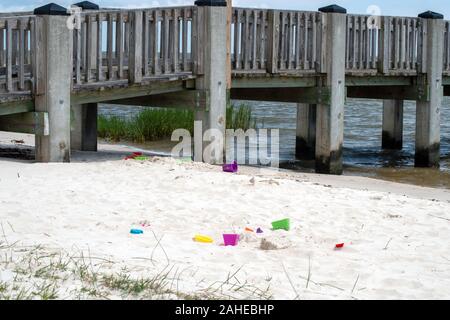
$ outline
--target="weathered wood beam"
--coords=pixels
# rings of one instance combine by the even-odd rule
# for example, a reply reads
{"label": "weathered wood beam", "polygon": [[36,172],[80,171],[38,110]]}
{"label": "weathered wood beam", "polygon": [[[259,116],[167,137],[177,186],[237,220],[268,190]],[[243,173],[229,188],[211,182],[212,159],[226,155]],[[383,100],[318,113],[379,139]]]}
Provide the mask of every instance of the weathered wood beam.
{"label": "weathered wood beam", "polygon": [[26,112],[24,113],[15,114],[0,116],[0,131],[16,132],[23,133],[34,134],[44,136],[49,136],[49,120],[47,112]]}
{"label": "weathered wood beam", "polygon": [[82,86],[72,91],[71,100],[72,104],[79,104],[94,103],[132,98],[165,93],[171,93],[184,90],[185,85],[185,81],[181,80],[177,80],[175,81],[165,81],[142,84],[129,85],[127,81],[118,82],[117,86],[113,86],[104,84],[89,87]]}
{"label": "weathered wood beam", "polygon": [[352,76],[346,75],[346,87],[359,86],[406,86],[413,85],[415,77],[405,76],[385,76],[381,75],[367,76]]}
{"label": "weathered wood beam", "polygon": [[35,107],[34,104],[34,100],[28,99],[24,100],[20,100],[10,101],[0,102],[0,116],[14,114],[34,111]]}
{"label": "weathered wood beam", "polygon": [[314,75],[310,75],[301,77],[287,76],[281,76],[253,75],[247,77],[243,76],[237,77],[233,77],[232,82],[232,88],[277,88],[300,87],[314,87],[321,76]]}
{"label": "weathered wood beam", "polygon": [[329,104],[331,91],[329,87],[307,87],[305,88],[301,87],[299,88],[265,88],[249,89],[245,88],[233,89],[231,91],[231,99],[241,100],[270,101],[294,103],[300,103],[315,104],[320,103],[325,104]]}
{"label": "weathered wood beam", "polygon": [[107,103],[123,105],[143,106],[150,107],[173,108],[192,109],[199,108],[205,105],[209,97],[208,91],[204,90],[188,90],[184,91],[176,92],[173,93],[153,95],[117,100],[105,102]]}
{"label": "weathered wood beam", "polygon": [[362,86],[358,87],[347,87],[347,97],[353,98],[376,99],[397,100],[395,99],[405,100],[428,101],[429,97],[429,88],[426,86]]}

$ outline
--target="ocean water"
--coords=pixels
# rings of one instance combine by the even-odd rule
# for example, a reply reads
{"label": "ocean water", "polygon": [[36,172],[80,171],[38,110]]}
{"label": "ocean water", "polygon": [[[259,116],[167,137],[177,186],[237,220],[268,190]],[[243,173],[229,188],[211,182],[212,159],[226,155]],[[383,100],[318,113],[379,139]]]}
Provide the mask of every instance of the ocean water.
{"label": "ocean water", "polygon": [[[424,169],[414,168],[415,130],[415,102],[406,101],[404,109],[404,146],[402,151],[387,151],[381,149],[382,119],[382,102],[378,100],[356,99],[348,99],[345,108],[344,155],[344,174],[365,176],[432,187],[450,188],[450,99],[445,97],[441,115],[441,154],[440,169]],[[299,161],[295,159],[296,109],[296,104],[268,102],[242,101],[233,101],[237,105],[244,103],[250,106],[258,128],[280,129],[280,148],[279,155],[282,167],[298,171],[313,172],[314,161]],[[138,107],[130,107],[107,105],[101,105],[99,113],[106,115],[114,115],[124,117],[131,117],[142,109]],[[157,151],[168,151],[163,149],[171,144],[161,142],[145,144],[145,148]]]}

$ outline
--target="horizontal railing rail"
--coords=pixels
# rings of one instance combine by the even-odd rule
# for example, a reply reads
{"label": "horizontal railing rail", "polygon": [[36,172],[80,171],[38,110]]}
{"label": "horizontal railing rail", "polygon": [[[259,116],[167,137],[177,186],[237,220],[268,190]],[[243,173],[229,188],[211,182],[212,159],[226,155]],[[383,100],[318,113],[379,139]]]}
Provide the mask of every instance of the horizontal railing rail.
{"label": "horizontal railing rail", "polygon": [[20,16],[17,13],[13,16],[7,17],[0,17],[0,94],[11,93],[16,93],[31,92],[32,88],[33,78],[34,38],[34,28],[35,20],[33,16]]}

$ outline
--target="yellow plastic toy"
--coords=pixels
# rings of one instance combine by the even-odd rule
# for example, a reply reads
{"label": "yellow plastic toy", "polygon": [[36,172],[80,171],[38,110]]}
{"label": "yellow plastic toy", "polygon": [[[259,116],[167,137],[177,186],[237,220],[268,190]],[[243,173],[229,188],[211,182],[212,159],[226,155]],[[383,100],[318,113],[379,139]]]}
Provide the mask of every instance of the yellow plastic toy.
{"label": "yellow plastic toy", "polygon": [[195,237],[193,239],[194,241],[204,243],[213,243],[213,239],[210,237],[202,235],[195,235]]}

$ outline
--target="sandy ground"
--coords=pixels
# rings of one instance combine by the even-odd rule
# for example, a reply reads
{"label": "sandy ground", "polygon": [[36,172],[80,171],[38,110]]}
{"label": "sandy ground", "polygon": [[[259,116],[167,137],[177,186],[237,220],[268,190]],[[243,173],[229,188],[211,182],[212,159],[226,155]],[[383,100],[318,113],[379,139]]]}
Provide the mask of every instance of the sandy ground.
{"label": "sandy ground", "polygon": [[[184,298],[178,292],[195,296],[241,298],[310,299],[450,299],[450,195],[448,191],[410,186],[356,177],[336,177],[264,170],[243,166],[238,174],[222,173],[220,167],[165,158],[155,157],[147,161],[123,160],[123,156],[131,151],[126,147],[101,145],[99,153],[75,153],[71,164],[44,164],[0,158],[0,252],[0,287],[19,282],[22,287],[39,281],[39,274],[26,275],[20,259],[28,247],[43,253],[63,252],[71,256],[85,255],[97,272],[118,274],[127,271],[132,277],[147,277],[168,271],[172,293],[165,298]],[[58,280],[57,298],[77,298],[83,283],[69,275]],[[222,233],[240,233],[242,238],[237,247],[223,247]],[[270,231],[271,221],[290,217],[291,231]],[[215,240],[211,245],[192,241],[195,234],[209,235]],[[262,239],[273,243],[275,250],[261,250]],[[107,291],[107,298],[124,298],[123,292]],[[145,232],[141,235],[130,235],[130,228],[140,228]],[[245,227],[264,230],[260,235],[244,231]],[[336,243],[346,243],[343,249],[335,250]],[[100,298],[86,294],[81,298]],[[109,262],[100,265],[99,260]]]}

